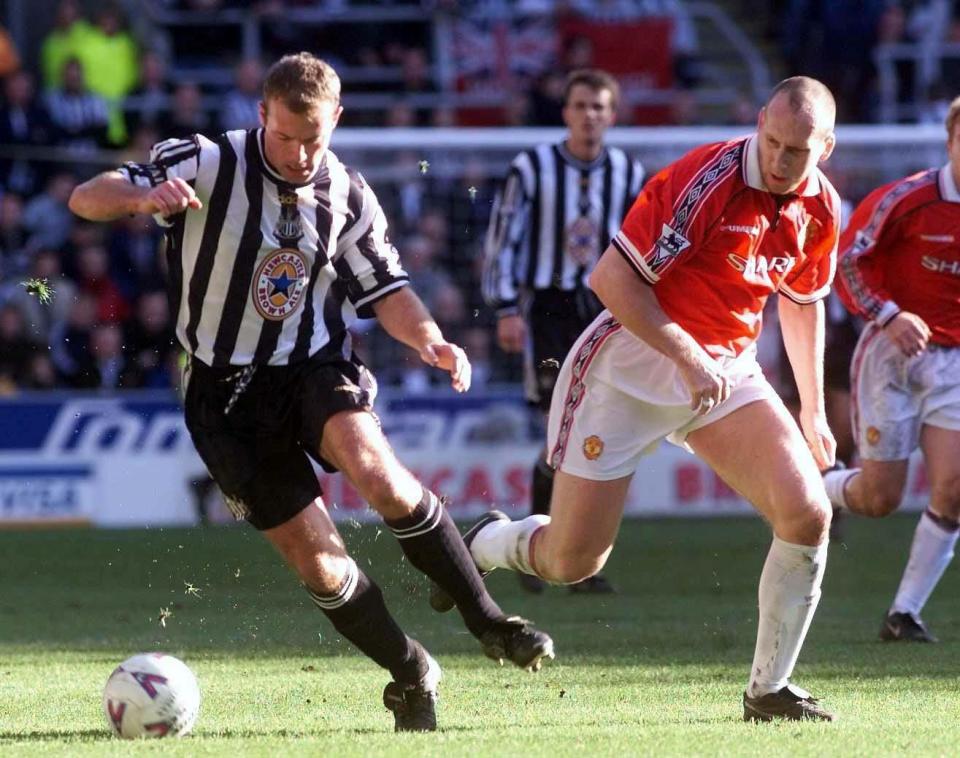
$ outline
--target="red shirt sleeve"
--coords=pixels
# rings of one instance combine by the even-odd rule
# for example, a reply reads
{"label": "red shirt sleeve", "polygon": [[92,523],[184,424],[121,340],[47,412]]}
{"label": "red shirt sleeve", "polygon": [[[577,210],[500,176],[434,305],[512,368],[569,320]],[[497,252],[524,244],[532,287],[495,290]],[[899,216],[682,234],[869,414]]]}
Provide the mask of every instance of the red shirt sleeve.
{"label": "red shirt sleeve", "polygon": [[902,196],[897,190],[904,185],[901,181],[878,188],[868,195],[856,208],[846,229],[841,237],[839,249],[839,271],[837,291],[844,305],[854,314],[885,324],[899,312],[899,308],[893,301],[889,292],[883,284],[883,271],[877,256],[878,243],[885,235],[893,218],[897,199]]}
{"label": "red shirt sleeve", "polygon": [[620,231],[612,242],[643,280],[652,285],[664,278],[696,252],[698,244],[710,222],[709,214],[701,212],[708,201],[724,195],[728,179],[740,170],[740,157],[746,141],[708,145],[695,149],[659,172],[646,184],[629,211]]}

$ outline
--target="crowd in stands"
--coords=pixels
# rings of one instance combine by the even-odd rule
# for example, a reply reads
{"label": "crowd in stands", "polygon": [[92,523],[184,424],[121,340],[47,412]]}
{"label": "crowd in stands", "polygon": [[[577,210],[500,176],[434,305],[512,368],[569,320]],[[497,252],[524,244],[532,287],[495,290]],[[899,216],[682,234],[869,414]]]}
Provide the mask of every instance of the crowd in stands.
{"label": "crowd in stands", "polygon": [[[65,207],[72,188],[80,181],[127,158],[143,160],[150,145],[163,138],[256,126],[264,62],[293,49],[320,52],[345,73],[345,93],[391,95],[383,108],[348,108],[342,125],[398,127],[483,123],[519,126],[559,125],[564,76],[569,69],[605,64],[592,34],[605,33],[618,57],[632,55],[629,33],[620,48],[616,28],[652,19],[668,19],[668,71],[619,74],[627,92],[667,81],[673,99],[664,109],[623,110],[621,124],[652,118],[655,122],[688,125],[702,122],[695,91],[701,76],[696,30],[682,0],[396,0],[378,5],[422,10],[410,23],[316,27],[290,23],[284,11],[310,9],[340,13],[360,4],[344,0],[168,0],[154,4],[163,11],[205,14],[241,9],[262,18],[262,59],[220,54],[225,31],[212,24],[169,35],[167,44],[155,44],[156,35],[133,31],[120,5],[99,2],[85,7],[76,0],[62,0],[35,57],[24,55],[0,28],[0,74],[3,78],[0,112],[0,389],[167,387],[176,383],[179,355],[166,298],[161,235],[150,219],[135,216],[109,225],[86,224]],[[480,247],[499,175],[480,161],[469,161],[454,179],[415,170],[422,155],[400,153],[395,180],[376,184],[412,282],[450,337],[468,347],[478,383],[517,380],[518,362],[494,351],[490,315],[479,296]],[[846,120],[871,117],[870,46],[901,38],[925,39],[936,13],[947,19],[935,27],[942,40],[960,36],[953,6],[948,0],[904,1],[779,0],[783,47],[790,70],[820,75],[837,90]],[[426,105],[407,96],[442,93],[432,23],[435,14],[469,24],[456,48],[455,91],[486,92],[506,87],[507,96],[494,109]],[[416,389],[438,379],[372,326],[356,336],[382,381]],[[515,47],[497,48],[493,43],[504,9],[530,23],[512,28]],[[726,123],[751,125],[757,104],[745,94],[730,105]],[[56,294],[45,304],[21,284],[30,279],[46,279]],[[231,82],[203,74],[213,68],[232,70]],[[198,72],[195,77],[171,74],[174,65]],[[21,64],[32,57],[39,61],[35,69]],[[509,53],[509,69],[496,65]]]}

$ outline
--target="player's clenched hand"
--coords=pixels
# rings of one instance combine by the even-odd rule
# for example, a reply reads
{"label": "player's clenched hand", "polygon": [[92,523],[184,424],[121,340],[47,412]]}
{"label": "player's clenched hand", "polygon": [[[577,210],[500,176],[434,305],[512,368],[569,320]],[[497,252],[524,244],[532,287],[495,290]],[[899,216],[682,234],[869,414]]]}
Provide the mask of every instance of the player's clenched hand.
{"label": "player's clenched hand", "polygon": [[526,326],[522,317],[518,313],[500,317],[497,322],[497,343],[503,351],[509,353],[515,353],[522,352],[526,336]]}
{"label": "player's clenched hand", "polygon": [[821,471],[831,467],[835,462],[836,442],[827,422],[825,414],[822,410],[810,411],[801,407],[800,416],[800,426],[805,439],[814,459]]}
{"label": "player's clenched hand", "polygon": [[464,392],[470,388],[472,368],[465,352],[456,344],[445,342],[426,344],[420,351],[421,359],[426,363],[449,372],[451,377],[451,386],[458,392]]}
{"label": "player's clenched hand", "polygon": [[723,368],[709,356],[704,355],[689,364],[680,366],[681,376],[691,395],[690,408],[700,415],[705,414],[724,401],[729,397],[731,388],[729,380]]}
{"label": "player's clenched hand", "polygon": [[910,312],[902,311],[884,326],[884,331],[890,340],[894,342],[904,355],[911,357],[920,353],[927,347],[931,334],[930,328],[922,318]]}
{"label": "player's clenched hand", "polygon": [[138,212],[153,215],[158,213],[165,217],[169,217],[184,211],[188,208],[201,209],[202,205],[193,188],[182,178],[177,177],[163,182],[150,190],[140,202]]}

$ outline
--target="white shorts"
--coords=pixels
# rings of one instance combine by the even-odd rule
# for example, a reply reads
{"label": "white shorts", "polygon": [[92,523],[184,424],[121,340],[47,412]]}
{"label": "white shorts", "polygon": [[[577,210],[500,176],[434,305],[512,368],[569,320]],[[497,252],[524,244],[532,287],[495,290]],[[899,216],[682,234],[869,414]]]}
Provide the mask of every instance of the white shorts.
{"label": "white shorts", "polygon": [[724,417],[747,404],[762,399],[781,402],[763,375],[753,349],[733,359],[721,361],[733,385],[728,400],[701,416],[689,408],[690,394],[682,380],[676,364],[625,329],[605,310],[587,329],[570,351],[560,371],[549,415],[547,442],[548,460],[554,468],[589,480],[612,480],[633,474],[643,456],[653,450],[663,438],[684,448],[687,435]]}
{"label": "white shorts", "polygon": [[932,345],[918,356],[906,357],[880,327],[871,322],[861,335],[855,351],[851,368],[851,408],[853,432],[862,459],[883,461],[907,459],[919,445],[920,431],[924,424],[960,432],[960,348],[948,348]]}

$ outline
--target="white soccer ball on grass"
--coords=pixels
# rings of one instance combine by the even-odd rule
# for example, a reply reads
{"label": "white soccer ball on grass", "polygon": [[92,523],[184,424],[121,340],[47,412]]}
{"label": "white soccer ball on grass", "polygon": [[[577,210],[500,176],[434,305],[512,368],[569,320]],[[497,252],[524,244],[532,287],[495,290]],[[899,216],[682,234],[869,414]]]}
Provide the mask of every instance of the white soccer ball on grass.
{"label": "white soccer ball on grass", "polygon": [[128,739],[183,736],[190,732],[197,719],[200,703],[200,690],[193,672],[178,658],[162,653],[141,653],[128,658],[115,669],[106,682],[103,694],[103,709],[108,725],[117,736]]}

